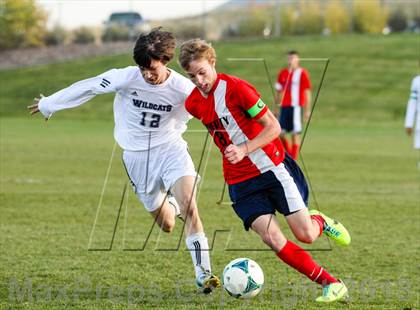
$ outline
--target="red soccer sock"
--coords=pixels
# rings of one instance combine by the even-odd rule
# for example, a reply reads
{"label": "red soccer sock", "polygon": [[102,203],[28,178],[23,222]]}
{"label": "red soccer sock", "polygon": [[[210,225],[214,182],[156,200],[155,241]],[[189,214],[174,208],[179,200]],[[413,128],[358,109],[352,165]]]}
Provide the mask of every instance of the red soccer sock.
{"label": "red soccer sock", "polygon": [[288,138],[283,138],[285,139],[281,139],[281,141],[283,145],[286,152],[290,155],[292,154],[292,152],[290,144],[287,139]]}
{"label": "red soccer sock", "polygon": [[287,264],[306,276],[311,280],[323,286],[327,285],[331,283],[340,282],[332,276],[325,270],[317,264],[309,254],[303,249],[299,247],[299,246],[288,240],[286,244],[276,255]]}
{"label": "red soccer sock", "polygon": [[322,217],[323,216],[317,215],[310,215],[311,219],[316,221],[320,228],[320,231],[319,236],[321,236],[322,235],[325,221]]}
{"label": "red soccer sock", "polygon": [[293,159],[296,160],[298,159],[299,151],[300,148],[300,144],[293,144],[292,146],[291,153],[290,153]]}

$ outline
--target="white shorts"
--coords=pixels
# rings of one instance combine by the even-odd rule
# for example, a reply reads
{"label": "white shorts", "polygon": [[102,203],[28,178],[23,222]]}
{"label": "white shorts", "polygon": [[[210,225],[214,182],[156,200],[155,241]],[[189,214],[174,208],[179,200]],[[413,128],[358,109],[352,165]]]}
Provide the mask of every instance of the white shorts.
{"label": "white shorts", "polygon": [[415,130],[414,133],[414,148],[416,149],[420,149],[420,130]]}
{"label": "white shorts", "polygon": [[162,204],[168,192],[178,179],[184,176],[198,176],[196,171],[185,141],[181,140],[179,142],[166,144],[153,148],[148,151],[129,151],[125,150],[123,153],[123,162],[135,193],[148,212],[152,212],[158,209]]}

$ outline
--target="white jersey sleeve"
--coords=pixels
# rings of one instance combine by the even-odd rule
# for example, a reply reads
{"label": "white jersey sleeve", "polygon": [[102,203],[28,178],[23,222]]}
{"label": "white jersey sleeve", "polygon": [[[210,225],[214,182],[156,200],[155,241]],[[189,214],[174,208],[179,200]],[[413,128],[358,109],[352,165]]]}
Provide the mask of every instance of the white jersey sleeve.
{"label": "white jersey sleeve", "polygon": [[191,93],[195,86],[190,80],[186,78],[179,74],[178,75],[182,77],[178,83],[178,86],[181,92],[183,97],[182,99],[182,103],[179,114],[180,119],[183,119],[185,123],[186,123],[194,117],[186,110],[185,106],[185,102],[188,97]]}
{"label": "white jersey sleeve", "polygon": [[[417,115],[417,119],[419,119],[420,115],[420,76],[416,76],[413,80],[411,86],[410,96],[407,104],[407,108],[405,120],[405,127],[408,128],[413,128]],[[417,124],[418,127],[420,124]]]}
{"label": "white jersey sleeve", "polygon": [[55,93],[47,97],[42,97],[38,105],[40,112],[47,118],[51,116],[54,112],[65,109],[73,108],[79,106],[88,101],[97,95],[114,92],[118,91],[120,84],[123,79],[121,79],[122,69],[112,69],[95,77],[86,79],[75,83],[70,86]]}

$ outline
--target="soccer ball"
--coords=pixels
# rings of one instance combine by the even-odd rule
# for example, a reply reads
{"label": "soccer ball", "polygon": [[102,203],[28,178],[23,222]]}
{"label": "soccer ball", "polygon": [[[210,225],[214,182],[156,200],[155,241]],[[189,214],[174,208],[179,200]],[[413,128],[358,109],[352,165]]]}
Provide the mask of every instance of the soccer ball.
{"label": "soccer ball", "polygon": [[254,261],[250,259],[246,258],[237,258],[229,263],[224,269],[223,274],[223,286],[226,291],[232,296],[238,298],[251,298],[256,296],[262,289],[264,281],[264,275],[262,270],[260,266]]}

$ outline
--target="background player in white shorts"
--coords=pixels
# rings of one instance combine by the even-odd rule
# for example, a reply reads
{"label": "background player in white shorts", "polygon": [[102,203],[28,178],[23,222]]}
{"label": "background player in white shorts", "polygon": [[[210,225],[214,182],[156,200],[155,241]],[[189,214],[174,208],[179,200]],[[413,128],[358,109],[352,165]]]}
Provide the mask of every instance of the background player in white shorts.
{"label": "background player in white shorts", "polygon": [[[410,95],[407,107],[405,123],[406,134],[410,135],[414,132],[414,148],[420,150],[420,75],[417,75],[412,81]],[[418,165],[420,169],[420,160]]]}
{"label": "background player in white shorts", "polygon": [[197,174],[182,135],[186,128],[186,123],[191,117],[185,109],[184,102],[194,85],[186,78],[165,66],[174,56],[176,43],[172,33],[157,28],[146,34],[141,34],[135,44],[133,57],[138,66],[130,66],[120,69],[112,69],[95,77],[80,81],[47,97],[35,98],[35,104],[28,107],[31,114],[41,112],[47,120],[54,112],[81,105],[99,94],[115,92],[114,107],[114,118],[115,122],[114,137],[123,151],[123,162],[137,196],[157,222],[163,231],[171,232],[175,224],[176,209],[168,203],[167,192],[171,191],[179,205],[182,217],[186,220],[186,242],[195,267],[197,286],[205,293],[209,293],[216,287],[220,286],[220,280],[211,274],[208,242],[198,213],[195,196],[195,185]]}

